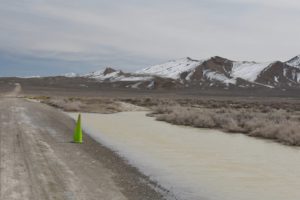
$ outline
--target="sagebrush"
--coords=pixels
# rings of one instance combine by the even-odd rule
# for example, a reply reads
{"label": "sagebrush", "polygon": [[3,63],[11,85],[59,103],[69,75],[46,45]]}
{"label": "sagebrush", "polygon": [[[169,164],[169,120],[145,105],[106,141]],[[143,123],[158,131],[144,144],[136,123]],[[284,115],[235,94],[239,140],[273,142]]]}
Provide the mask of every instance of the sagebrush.
{"label": "sagebrush", "polygon": [[300,119],[285,110],[277,109],[271,109],[266,112],[263,112],[251,109],[239,109],[221,108],[217,109],[209,108],[200,108],[186,107],[178,105],[174,106],[169,106],[161,105],[153,108],[152,115],[156,117],[157,120],[166,121],[173,124],[190,126],[202,128],[214,128],[221,129],[228,132],[232,132],[243,133],[252,136],[261,137],[269,139],[273,139],[286,144],[300,146]]}

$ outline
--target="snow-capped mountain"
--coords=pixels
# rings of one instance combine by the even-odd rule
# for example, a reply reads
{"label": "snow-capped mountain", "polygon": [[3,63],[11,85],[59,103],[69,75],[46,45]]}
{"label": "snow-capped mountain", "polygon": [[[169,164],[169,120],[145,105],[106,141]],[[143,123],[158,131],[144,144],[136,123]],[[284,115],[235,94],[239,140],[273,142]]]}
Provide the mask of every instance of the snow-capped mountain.
{"label": "snow-capped mountain", "polygon": [[95,80],[102,81],[114,82],[121,81],[127,82],[146,81],[151,79],[154,77],[141,74],[137,74],[125,73],[120,70],[116,70],[112,68],[108,67],[108,68],[90,73],[87,74],[82,77],[97,79]]}
{"label": "snow-capped mountain", "polygon": [[109,67],[98,71],[92,72],[85,75],[84,76],[84,77],[91,78],[103,81],[107,80],[111,80],[120,76],[123,73],[119,70],[116,70],[112,68]]}
{"label": "snow-capped mountain", "polygon": [[142,73],[175,79],[188,86],[194,86],[199,85],[203,87],[222,87],[226,86],[251,87],[259,86],[272,88],[281,87],[300,87],[300,68],[297,67],[297,63],[300,59],[292,59],[293,62],[288,62],[284,63],[279,61],[267,62],[262,63],[242,61],[234,61],[224,58],[216,56],[209,59],[199,61],[188,58],[171,61],[164,64],[152,66],[139,71],[136,73],[142,74]]}
{"label": "snow-capped mountain", "polygon": [[267,62],[261,62],[235,61],[216,56],[208,59],[200,60],[191,59],[190,57],[170,61],[162,64],[151,66],[133,73],[126,73],[120,70],[116,70],[112,68],[108,68],[81,76],[85,78],[93,79],[99,82],[112,83],[119,86],[133,88],[147,88],[151,89],[160,88],[184,88],[188,87],[199,88],[210,88],[214,87],[221,88],[251,88],[255,87],[274,88],[286,89],[291,88],[300,88],[300,56],[295,57],[286,62],[277,61]]}

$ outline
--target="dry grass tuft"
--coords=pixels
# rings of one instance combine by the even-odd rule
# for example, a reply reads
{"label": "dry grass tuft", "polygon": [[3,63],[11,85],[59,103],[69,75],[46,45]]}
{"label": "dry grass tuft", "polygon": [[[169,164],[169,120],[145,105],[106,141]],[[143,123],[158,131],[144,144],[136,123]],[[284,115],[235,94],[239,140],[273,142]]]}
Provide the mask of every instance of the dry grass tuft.
{"label": "dry grass tuft", "polygon": [[74,100],[71,101],[66,99],[52,99],[48,101],[47,100],[47,104],[57,108],[63,109],[64,111],[75,112],[80,111],[83,106],[82,102]]}

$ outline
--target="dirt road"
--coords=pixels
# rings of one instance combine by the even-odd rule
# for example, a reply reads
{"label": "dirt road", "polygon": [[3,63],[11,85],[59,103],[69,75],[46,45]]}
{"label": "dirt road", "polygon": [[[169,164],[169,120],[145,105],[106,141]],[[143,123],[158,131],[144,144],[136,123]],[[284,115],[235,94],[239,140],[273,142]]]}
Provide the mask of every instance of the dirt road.
{"label": "dirt road", "polygon": [[61,112],[45,105],[28,101],[24,99],[16,98],[21,89],[21,85],[16,85],[16,89],[11,93],[5,97],[0,98],[0,200],[41,200],[48,199],[63,200],[61,199],[72,200],[123,200],[128,199],[132,200],[151,199],[156,200],[163,199],[160,193],[157,192],[157,187],[135,169],[127,164],[113,152],[99,144],[85,134],[84,137],[84,144],[77,144],[71,143],[74,125],[74,121]]}

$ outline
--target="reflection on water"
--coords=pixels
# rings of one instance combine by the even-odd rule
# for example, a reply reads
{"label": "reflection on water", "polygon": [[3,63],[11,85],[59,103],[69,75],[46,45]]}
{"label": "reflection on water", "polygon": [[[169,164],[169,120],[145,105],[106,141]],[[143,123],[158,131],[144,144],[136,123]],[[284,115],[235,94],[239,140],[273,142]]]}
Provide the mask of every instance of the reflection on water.
{"label": "reflection on water", "polygon": [[[201,199],[224,200],[300,200],[300,152],[299,148],[285,146],[275,143],[249,137],[239,134],[229,134],[214,130],[190,128],[172,125],[162,122],[155,121],[154,118],[146,117],[144,112],[127,112],[114,114],[83,114],[83,125],[90,135],[100,142],[115,150],[124,157],[132,164],[138,167],[142,172],[158,182],[181,199],[197,200]],[[75,119],[77,114],[69,114]]]}

